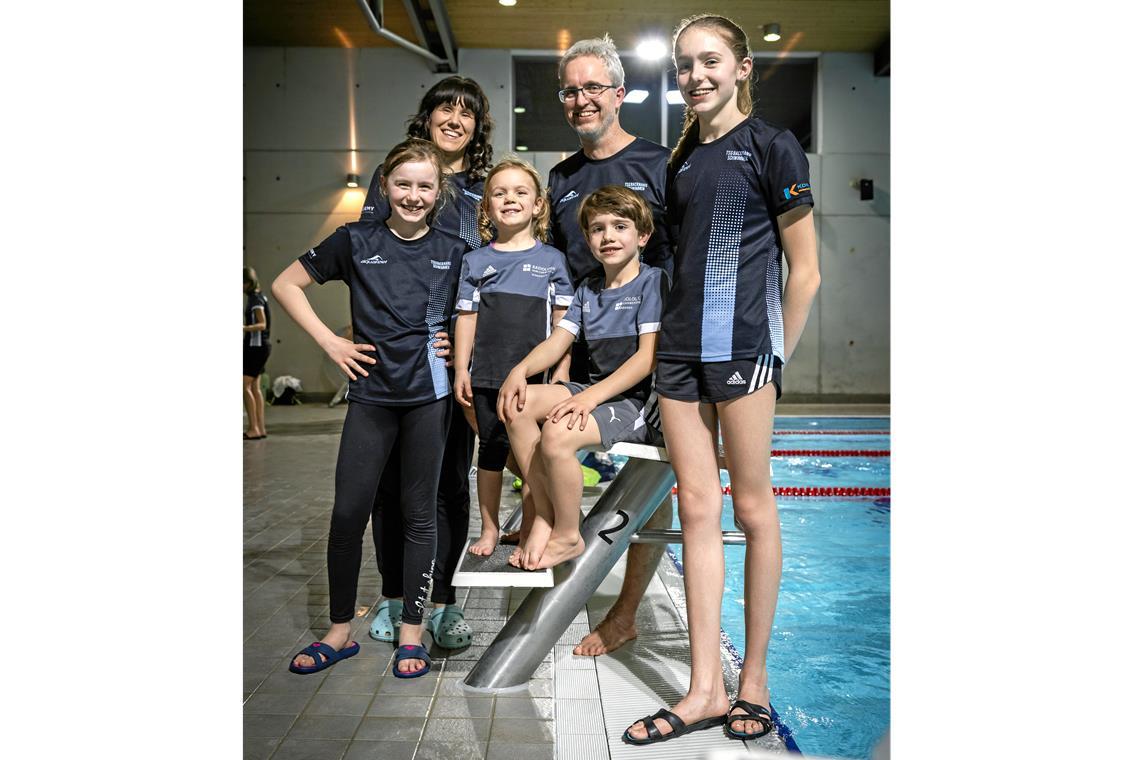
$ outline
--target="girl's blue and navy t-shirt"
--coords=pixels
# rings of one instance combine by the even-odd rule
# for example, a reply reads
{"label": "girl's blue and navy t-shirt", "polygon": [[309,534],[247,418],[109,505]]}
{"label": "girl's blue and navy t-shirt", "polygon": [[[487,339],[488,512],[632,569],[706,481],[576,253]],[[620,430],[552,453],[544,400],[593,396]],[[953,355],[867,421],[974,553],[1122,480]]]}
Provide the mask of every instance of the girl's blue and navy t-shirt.
{"label": "girl's blue and navy t-shirt", "polygon": [[663,319],[657,354],[662,358],[716,362],[772,355],[784,362],[781,292],[781,244],[776,217],[799,205],[813,205],[806,155],[791,131],[779,129],[758,118],[749,118],[713,142],[695,145],[667,179],[668,217],[677,241],[672,288]]}
{"label": "girl's blue and navy t-shirt", "polygon": [[[438,212],[433,222],[433,227],[462,238],[472,250],[483,246],[478,227],[478,207],[483,195],[484,183],[482,179],[472,180],[466,170],[448,175],[447,179],[454,187],[454,196]],[[372,220],[384,222],[392,211],[387,198],[380,190],[380,179],[382,166],[378,166],[373,174],[361,212],[360,221]]]}
{"label": "girl's blue and navy t-shirt", "polygon": [[638,138],[611,157],[596,160],[590,159],[580,150],[552,168],[548,181],[548,194],[551,207],[551,243],[566,254],[573,284],[579,285],[588,277],[603,274],[601,264],[594,258],[578,223],[579,207],[586,196],[604,185],[619,185],[633,190],[641,195],[651,210],[654,223],[654,231],[642,253],[642,259],[645,263],[662,269],[672,277],[673,246],[665,220],[665,178],[669,149],[642,138]]}
{"label": "girl's blue and navy t-shirt", "polygon": [[259,321],[254,311],[258,308],[263,309],[266,325],[265,329],[260,331],[253,331],[245,333],[244,345],[250,347],[269,346],[271,317],[266,296],[258,291],[248,294],[247,301],[244,311],[245,325],[253,325]]}
{"label": "girl's blue and navy t-shirt", "polygon": [[489,245],[470,252],[464,257],[456,307],[460,311],[478,313],[471,365],[472,387],[498,389],[514,366],[550,334],[552,308],[569,306],[573,295],[565,258],[561,251],[537,241],[533,247],[519,251],[500,251]]}
{"label": "girl's blue and navy t-shirt", "polygon": [[[589,378],[592,385],[607,378],[638,351],[640,335],[659,331],[669,281],[661,269],[642,264],[638,276],[620,287],[605,289],[604,277],[592,277],[579,286],[566,313],[557,326],[585,339],[589,355]],[[645,403],[652,389],[651,374],[619,396]]]}
{"label": "girl's blue and navy t-shirt", "polygon": [[346,224],[298,259],[317,284],[340,279],[349,287],[354,342],[374,345],[376,364],[365,367],[369,374],[350,382],[348,400],[379,405],[414,405],[446,397],[452,390],[444,359],[435,355],[435,333],[446,328],[453,308],[462,259],[468,248],[463,240],[433,228],[416,240],[404,240],[396,236],[384,222],[365,221]]}

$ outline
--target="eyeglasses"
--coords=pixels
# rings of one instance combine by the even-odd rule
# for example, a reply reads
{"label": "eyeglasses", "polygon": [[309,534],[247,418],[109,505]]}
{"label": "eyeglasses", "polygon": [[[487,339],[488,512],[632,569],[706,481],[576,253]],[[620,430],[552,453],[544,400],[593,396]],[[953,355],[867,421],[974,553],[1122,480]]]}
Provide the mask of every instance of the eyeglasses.
{"label": "eyeglasses", "polygon": [[617,86],[591,83],[581,88],[566,88],[558,90],[558,97],[561,102],[566,102],[572,99],[576,99],[581,93],[585,93],[588,97],[596,97],[600,95],[607,89],[617,89]]}

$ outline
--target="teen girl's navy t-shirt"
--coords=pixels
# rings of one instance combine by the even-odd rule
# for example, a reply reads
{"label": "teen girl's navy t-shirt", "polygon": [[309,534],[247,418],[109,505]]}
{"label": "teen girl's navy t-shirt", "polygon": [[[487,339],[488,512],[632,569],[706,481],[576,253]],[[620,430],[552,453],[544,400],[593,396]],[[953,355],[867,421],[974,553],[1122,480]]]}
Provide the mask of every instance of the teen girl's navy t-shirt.
{"label": "teen girl's navy t-shirt", "polygon": [[[668,280],[661,269],[642,264],[638,275],[631,281],[619,287],[606,289],[603,277],[592,277],[578,287],[566,313],[557,326],[576,336],[584,336],[589,354],[589,384],[595,384],[607,378],[637,352],[641,335],[659,331],[665,297],[668,289]],[[619,396],[644,403],[650,395],[652,383],[651,374]]]}
{"label": "teen girl's navy t-shirt", "polygon": [[458,311],[478,312],[471,370],[472,387],[498,389],[517,363],[550,334],[552,308],[569,306],[573,295],[564,255],[560,251],[544,243],[537,242],[532,248],[519,251],[500,251],[489,245],[471,252],[463,258],[457,305]]}
{"label": "teen girl's navy t-shirt", "polygon": [[665,178],[669,149],[637,137],[633,142],[614,155],[604,159],[591,160],[580,150],[555,166],[549,174],[548,193],[552,213],[551,244],[566,254],[572,280],[576,288],[588,277],[603,274],[602,266],[593,256],[578,223],[578,210],[585,197],[602,186],[617,185],[629,188],[640,194],[651,210],[655,229],[642,254],[642,261],[673,275],[673,255],[670,231],[665,223]]}
{"label": "teen girl's navy t-shirt", "polygon": [[[440,209],[432,223],[435,228],[462,238],[472,250],[483,246],[478,229],[477,209],[483,194],[484,183],[482,179],[473,181],[466,170],[448,175],[445,179],[454,186],[455,194]],[[387,197],[380,190],[380,180],[382,165],[374,171],[361,212],[360,221],[371,220],[382,222],[389,217],[391,210]]]}
{"label": "teen girl's navy t-shirt", "polygon": [[377,364],[365,366],[369,374],[350,382],[348,400],[377,405],[414,405],[446,397],[452,390],[444,359],[435,355],[435,332],[445,329],[453,308],[462,259],[468,248],[463,240],[433,228],[416,240],[399,239],[383,222],[366,221],[346,224],[298,259],[310,275],[319,285],[331,280],[343,280],[349,287],[354,342],[375,345]]}
{"label": "teen girl's navy t-shirt", "polygon": [[674,226],[677,243],[672,289],[664,313],[657,354],[660,358],[717,362],[771,355],[784,362],[781,296],[781,244],[776,217],[799,205],[813,205],[806,155],[791,131],[779,129],[758,118],[749,118],[713,142],[696,145],[669,174],[667,189],[668,220]]}

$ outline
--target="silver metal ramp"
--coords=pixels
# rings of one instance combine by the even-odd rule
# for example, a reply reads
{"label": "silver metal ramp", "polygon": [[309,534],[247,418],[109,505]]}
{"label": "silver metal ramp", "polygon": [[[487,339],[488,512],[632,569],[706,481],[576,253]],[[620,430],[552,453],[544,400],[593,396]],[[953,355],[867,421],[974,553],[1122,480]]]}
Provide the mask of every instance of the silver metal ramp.
{"label": "silver metal ramp", "polygon": [[498,690],[516,688],[525,684],[629,545],[632,538],[671,491],[675,479],[665,448],[619,443],[609,452],[629,456],[629,460],[599,499],[582,524],[582,533],[586,547],[582,555],[553,569],[553,587],[532,590],[504,626],[465,680],[467,686],[477,690]]}

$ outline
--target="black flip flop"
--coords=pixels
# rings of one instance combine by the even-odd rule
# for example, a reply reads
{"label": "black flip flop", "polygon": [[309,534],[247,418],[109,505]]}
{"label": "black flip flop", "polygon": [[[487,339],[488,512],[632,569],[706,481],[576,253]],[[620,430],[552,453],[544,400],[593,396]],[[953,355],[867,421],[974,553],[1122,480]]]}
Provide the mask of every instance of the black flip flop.
{"label": "black flip flop", "polygon": [[[764,707],[738,698],[730,708],[729,713],[726,717],[726,733],[733,738],[746,741],[759,738],[770,733],[773,727],[773,721],[769,709]],[[739,720],[744,721],[751,720],[761,724],[763,730],[757,733],[736,732],[730,727],[732,723]],[[733,710],[739,708],[746,711],[740,714],[731,714]]]}
{"label": "black flip flop", "polygon": [[[675,714],[663,708],[656,713],[634,722],[633,726],[640,722],[645,726],[647,734],[646,739],[639,739],[632,736],[627,728],[623,734],[622,739],[625,743],[633,745],[646,745],[666,741],[693,732],[706,729],[725,724],[726,716],[722,715],[702,720],[689,725]],[[674,729],[670,734],[662,734],[653,722],[657,719],[663,719]]]}

